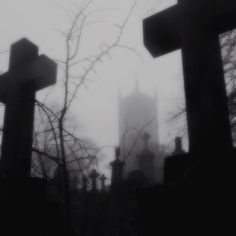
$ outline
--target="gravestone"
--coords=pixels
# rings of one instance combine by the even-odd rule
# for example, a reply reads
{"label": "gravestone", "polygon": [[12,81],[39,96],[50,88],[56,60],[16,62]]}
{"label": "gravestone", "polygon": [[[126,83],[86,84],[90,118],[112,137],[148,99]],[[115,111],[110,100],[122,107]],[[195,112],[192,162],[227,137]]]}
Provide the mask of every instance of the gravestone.
{"label": "gravestone", "polygon": [[102,174],[99,179],[100,179],[101,183],[101,191],[105,192],[106,190],[106,183],[107,177],[103,174]]}
{"label": "gravestone", "polygon": [[[159,13],[144,20],[144,42],[146,47],[154,57],[158,57],[178,49],[182,49],[182,55],[184,79],[189,137],[190,153],[212,152],[217,146],[217,152],[223,153],[228,150],[232,149],[232,144],[228,110],[221,54],[221,49],[219,39],[219,34],[232,29],[236,27],[236,20],[235,16],[236,8],[236,0],[179,0],[177,4]],[[211,158],[216,158],[213,154]]]}
{"label": "gravestone", "polygon": [[183,149],[182,145],[182,141],[181,137],[176,137],[175,140],[175,148],[171,155],[171,156],[165,158],[164,165],[164,181],[165,183],[169,183],[179,181],[184,179],[186,171],[192,163],[192,159]]}
{"label": "gravestone", "polygon": [[92,190],[93,192],[97,191],[97,180],[99,176],[99,173],[94,169],[93,169],[90,174],[89,176],[91,180],[92,184]]}
{"label": "gravestone", "polygon": [[116,158],[115,160],[111,162],[112,171],[111,176],[111,187],[116,187],[114,186],[120,183],[124,180],[124,162],[120,160],[120,148],[118,147],[116,147],[115,152]]}
{"label": "gravestone", "polygon": [[182,138],[180,137],[176,137],[175,140],[175,148],[173,152],[172,151],[172,156],[177,155],[179,155],[185,153],[185,152],[182,145]]}
{"label": "gravestone", "polygon": [[2,177],[30,177],[31,164],[32,144],[34,118],[34,109],[35,95],[38,90],[43,89],[51,85],[55,84],[56,80],[57,68],[56,63],[54,62],[44,55],[38,55],[38,47],[34,44],[25,38],[24,38],[11,45],[10,56],[9,71],[6,73],[0,76],[0,101],[5,104],[5,110],[2,142],[1,159],[1,164],[0,168]]}
{"label": "gravestone", "polygon": [[149,149],[148,144],[149,140],[151,137],[149,133],[145,132],[142,136],[142,137],[144,144],[144,148],[140,154],[136,156],[138,157],[137,158],[139,166],[139,170],[141,171],[145,178],[148,184],[150,185],[155,183],[154,163],[155,158],[156,158],[155,154]]}

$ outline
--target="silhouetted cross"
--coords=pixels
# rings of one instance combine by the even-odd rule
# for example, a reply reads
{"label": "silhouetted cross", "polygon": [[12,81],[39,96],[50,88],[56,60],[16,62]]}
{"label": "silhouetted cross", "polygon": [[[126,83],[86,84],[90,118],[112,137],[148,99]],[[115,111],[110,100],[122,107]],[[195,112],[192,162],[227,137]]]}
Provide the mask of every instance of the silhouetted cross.
{"label": "silhouetted cross", "polygon": [[4,126],[3,133],[1,157],[1,174],[4,176],[18,176],[25,177],[30,176],[31,164],[32,143],[32,139],[34,116],[34,111],[35,93],[39,90],[55,84],[56,80],[57,66],[54,62],[44,55],[38,56],[38,47],[31,42],[24,38],[11,45],[9,71],[6,73],[0,76],[0,101],[5,104]]}
{"label": "silhouetted cross", "polygon": [[178,4],[144,20],[144,41],[146,46],[152,55],[156,57],[181,48],[182,53],[187,114],[189,134],[190,152],[196,153],[217,149],[222,151],[232,149],[232,144],[226,94],[219,38],[219,34],[232,29],[236,27],[236,19],[235,15],[236,9],[236,0],[179,0]]}
{"label": "silhouetted cross", "polygon": [[100,178],[101,184],[101,189],[104,190],[105,190],[105,183],[107,179],[107,178],[103,173]]}
{"label": "silhouetted cross", "polygon": [[97,178],[99,177],[99,173],[94,169],[93,169],[89,176],[92,182],[92,190],[97,190]]}

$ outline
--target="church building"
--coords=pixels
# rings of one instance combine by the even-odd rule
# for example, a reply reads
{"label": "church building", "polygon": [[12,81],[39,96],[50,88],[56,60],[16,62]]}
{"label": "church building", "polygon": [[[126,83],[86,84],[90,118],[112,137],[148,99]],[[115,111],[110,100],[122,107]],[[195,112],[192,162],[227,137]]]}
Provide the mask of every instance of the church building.
{"label": "church building", "polygon": [[[137,170],[142,171],[147,180],[150,179],[150,175],[148,176],[147,172],[153,173],[153,179],[157,175],[155,165],[158,161],[159,144],[158,129],[158,120],[157,99],[157,95],[156,91],[153,97],[147,95],[141,92],[137,82],[136,81],[135,91],[131,94],[124,98],[119,95],[119,134],[121,158],[125,163],[124,170],[126,178],[132,172]],[[144,134],[148,135],[148,149],[144,142],[143,137]],[[151,159],[149,157],[145,158],[144,152],[145,154],[148,151],[154,155]],[[150,170],[146,169],[149,165]]]}

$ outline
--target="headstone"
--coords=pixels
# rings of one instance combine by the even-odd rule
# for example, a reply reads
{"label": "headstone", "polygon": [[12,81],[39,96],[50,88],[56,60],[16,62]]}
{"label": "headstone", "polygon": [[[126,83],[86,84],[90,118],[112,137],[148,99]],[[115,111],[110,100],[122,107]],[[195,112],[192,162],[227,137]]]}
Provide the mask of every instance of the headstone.
{"label": "headstone", "polygon": [[145,132],[142,136],[142,138],[144,142],[144,148],[141,153],[137,156],[139,167],[139,169],[143,174],[146,179],[148,184],[153,184],[155,181],[154,166],[155,154],[150,150],[148,146],[148,142],[150,138],[151,137],[149,133]]}
{"label": "headstone", "polygon": [[107,178],[103,173],[100,177],[101,185],[101,189],[103,192],[106,191],[106,182]]}
{"label": "headstone", "polygon": [[[232,144],[226,93],[219,38],[219,34],[232,29],[236,27],[236,20],[235,16],[236,8],[236,0],[179,0],[177,4],[159,13],[144,20],[144,44],[153,56],[158,57],[178,49],[182,49],[182,55],[186,101],[189,136],[190,152],[194,153],[211,152],[217,148],[217,152],[223,152],[232,149]],[[214,154],[209,156],[216,158]]]}
{"label": "headstone", "polygon": [[115,150],[116,158],[112,163],[111,161],[112,170],[111,185],[113,186],[117,184],[122,182],[124,178],[124,162],[119,159],[120,157],[120,149],[118,146]]}
{"label": "headstone", "polygon": [[99,173],[94,169],[93,169],[89,176],[91,180],[92,184],[92,191],[97,191],[97,180],[99,176]]}
{"label": "headstone", "polygon": [[175,182],[183,180],[185,178],[186,172],[191,165],[192,163],[192,159],[183,149],[182,145],[182,141],[181,137],[176,137],[175,140],[175,148],[171,156],[166,157],[164,163],[164,183],[175,183]]}
{"label": "headstone", "polygon": [[182,138],[180,137],[176,137],[175,140],[175,148],[172,154],[173,156],[176,155],[184,154],[186,152],[183,150],[182,143]]}
{"label": "headstone", "polygon": [[34,109],[35,95],[38,90],[45,88],[56,83],[57,66],[55,62],[54,62],[44,55],[38,55],[38,47],[28,40],[24,38],[11,45],[10,56],[9,71],[6,73],[0,76],[0,101],[5,104],[5,109],[1,156],[1,164],[0,168],[2,177],[29,177],[31,168],[32,139],[33,135],[34,115]]}

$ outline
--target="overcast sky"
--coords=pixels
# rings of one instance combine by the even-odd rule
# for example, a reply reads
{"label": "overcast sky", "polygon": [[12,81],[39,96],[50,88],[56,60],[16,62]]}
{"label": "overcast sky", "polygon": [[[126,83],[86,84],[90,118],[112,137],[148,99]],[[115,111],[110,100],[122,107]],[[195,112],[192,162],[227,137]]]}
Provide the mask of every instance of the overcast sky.
{"label": "overcast sky", "polygon": [[[80,90],[78,102],[74,104],[72,109],[73,117],[77,120],[81,127],[81,135],[91,137],[99,146],[106,145],[117,145],[118,141],[118,122],[117,97],[119,87],[123,96],[130,94],[134,89],[135,80],[138,79],[142,91],[152,96],[157,88],[158,98],[159,122],[160,126],[159,135],[162,143],[169,144],[179,132],[177,126],[166,122],[172,111],[178,110],[177,104],[184,103],[183,96],[183,86],[181,56],[180,51],[175,52],[160,58],[153,59],[143,46],[142,25],[142,19],[171,5],[175,4],[176,0],[164,0],[160,1],[150,0],[140,0],[136,6],[132,15],[126,27],[121,39],[122,44],[135,48],[138,53],[143,57],[141,59],[133,53],[122,49],[116,49],[111,52],[111,61],[108,57],[104,58],[103,63],[96,67],[96,74],[91,75],[92,83],[88,83],[88,89]],[[4,51],[9,49],[10,44],[23,37],[27,37],[32,41],[39,46],[40,52],[45,54],[52,58],[63,58],[65,54],[64,48],[63,39],[57,29],[64,30],[68,26],[69,22],[65,13],[61,7],[68,9],[76,9],[82,1],[78,0],[0,0],[0,30],[1,34],[0,43],[0,71],[6,71],[8,68],[8,53]],[[95,0],[87,11],[100,10],[107,10],[98,12],[93,20],[98,22],[90,26],[82,39],[83,55],[89,54],[90,50],[99,50],[99,46],[101,42],[111,43],[117,34],[117,28],[114,24],[122,24],[134,2],[131,0]],[[40,98],[46,92],[41,90],[37,95]],[[57,95],[55,95],[53,102],[57,102]]]}

